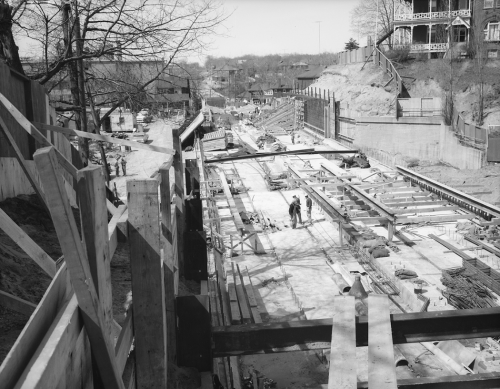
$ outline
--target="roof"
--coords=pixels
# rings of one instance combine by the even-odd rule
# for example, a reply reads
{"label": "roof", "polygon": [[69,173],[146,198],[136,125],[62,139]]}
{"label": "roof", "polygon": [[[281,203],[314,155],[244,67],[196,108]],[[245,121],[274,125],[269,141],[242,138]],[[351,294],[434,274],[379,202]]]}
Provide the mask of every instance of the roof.
{"label": "roof", "polygon": [[293,63],[292,66],[308,66],[308,64],[304,62],[295,62],[297,63]]}
{"label": "roof", "polygon": [[158,79],[156,83],[156,87],[161,89],[165,89],[178,87],[183,88],[188,88],[189,86],[189,81],[188,79],[176,76],[171,75],[169,76],[165,76],[160,79]]}
{"label": "roof", "polygon": [[152,101],[160,103],[172,103],[185,101],[189,101],[190,99],[189,94],[156,94],[158,95],[151,96],[148,98]]}
{"label": "roof", "polygon": [[289,85],[281,83],[276,83],[271,86],[272,89],[293,89],[291,85]]}
{"label": "roof", "polygon": [[238,71],[239,69],[226,64],[221,67],[222,68],[214,69],[214,72],[233,71]]}
{"label": "roof", "polygon": [[315,79],[320,77],[325,67],[321,66],[318,67],[313,69],[312,69],[305,71],[307,72],[302,73],[297,76],[297,79]]}
{"label": "roof", "polygon": [[259,83],[252,85],[248,90],[249,92],[262,91],[268,90],[273,88],[270,83]]}
{"label": "roof", "polygon": [[245,99],[247,98],[250,98],[251,96],[251,94],[247,91],[245,91],[241,93],[236,97]]}

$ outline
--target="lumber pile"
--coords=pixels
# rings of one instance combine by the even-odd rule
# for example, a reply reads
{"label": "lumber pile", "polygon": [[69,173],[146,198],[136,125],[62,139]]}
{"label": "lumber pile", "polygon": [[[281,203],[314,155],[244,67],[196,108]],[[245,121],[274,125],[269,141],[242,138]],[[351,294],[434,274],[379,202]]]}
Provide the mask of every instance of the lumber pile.
{"label": "lumber pile", "polygon": [[226,130],[221,130],[205,134],[203,140],[202,138],[204,151],[223,150],[227,148],[228,142],[226,134]]}

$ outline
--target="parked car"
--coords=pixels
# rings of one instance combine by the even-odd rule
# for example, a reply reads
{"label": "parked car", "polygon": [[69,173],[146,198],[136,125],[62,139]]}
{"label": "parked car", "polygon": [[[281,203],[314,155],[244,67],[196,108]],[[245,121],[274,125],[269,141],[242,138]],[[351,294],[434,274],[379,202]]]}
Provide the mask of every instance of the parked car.
{"label": "parked car", "polygon": [[152,117],[149,113],[149,110],[142,110],[137,114],[136,119],[136,120],[138,124],[149,123],[152,121]]}

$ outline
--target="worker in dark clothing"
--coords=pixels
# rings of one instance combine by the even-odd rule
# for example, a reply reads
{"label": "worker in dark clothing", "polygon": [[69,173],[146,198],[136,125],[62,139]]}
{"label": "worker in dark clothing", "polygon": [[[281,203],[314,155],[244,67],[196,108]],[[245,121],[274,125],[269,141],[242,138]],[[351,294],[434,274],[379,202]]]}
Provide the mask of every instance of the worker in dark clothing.
{"label": "worker in dark clothing", "polygon": [[114,168],[115,166],[115,176],[118,177],[119,175],[119,166],[118,159],[115,163]]}
{"label": "worker in dark clothing", "polygon": [[292,229],[295,229],[297,225],[297,205],[294,198],[294,200],[290,203],[289,209],[290,221],[291,221]]}
{"label": "worker in dark clothing", "polygon": [[295,134],[292,130],[291,136],[291,140],[292,144],[295,144]]}
{"label": "worker in dark clothing", "polygon": [[301,216],[301,205],[299,196],[292,196],[294,197],[294,201],[296,212],[296,214],[300,223],[303,224],[303,222]]}
{"label": "worker in dark clothing", "polygon": [[121,161],[122,170],[123,176],[126,176],[126,162],[125,158],[122,158]]}
{"label": "worker in dark clothing", "polygon": [[312,202],[311,198],[307,195],[306,196],[306,208],[307,212],[308,222],[312,224]]}

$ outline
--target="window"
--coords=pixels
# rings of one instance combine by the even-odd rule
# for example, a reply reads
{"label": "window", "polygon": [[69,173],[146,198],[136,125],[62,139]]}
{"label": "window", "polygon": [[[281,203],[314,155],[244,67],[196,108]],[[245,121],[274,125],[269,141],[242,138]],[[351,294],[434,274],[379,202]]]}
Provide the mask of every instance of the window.
{"label": "window", "polygon": [[498,50],[488,50],[487,55],[488,58],[498,58]]}
{"label": "window", "polygon": [[484,40],[487,41],[500,41],[500,31],[499,27],[500,23],[497,21],[491,21],[485,26],[484,33]]}
{"label": "window", "polygon": [[494,6],[494,0],[484,0],[484,6],[485,10],[487,8],[493,8]]}
{"label": "window", "polygon": [[453,42],[466,42],[467,40],[467,30],[465,26],[453,26]]}

